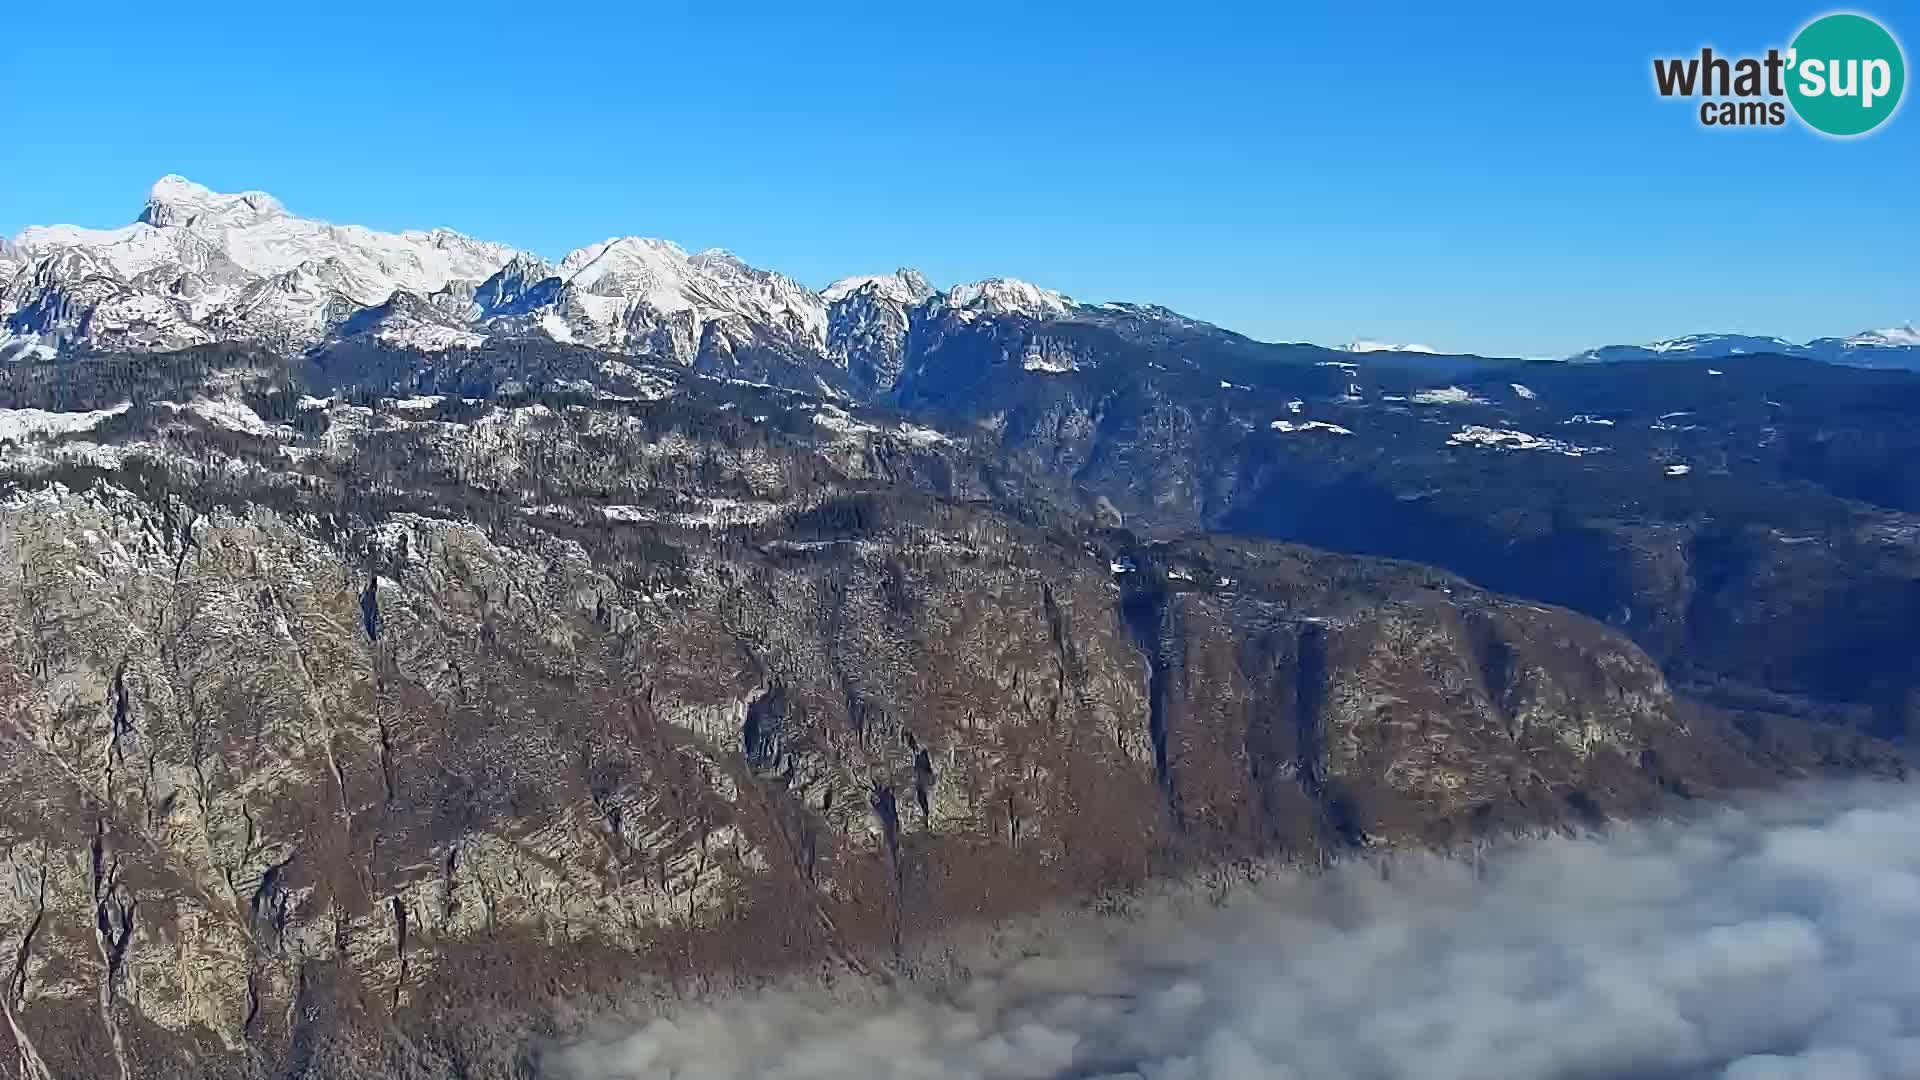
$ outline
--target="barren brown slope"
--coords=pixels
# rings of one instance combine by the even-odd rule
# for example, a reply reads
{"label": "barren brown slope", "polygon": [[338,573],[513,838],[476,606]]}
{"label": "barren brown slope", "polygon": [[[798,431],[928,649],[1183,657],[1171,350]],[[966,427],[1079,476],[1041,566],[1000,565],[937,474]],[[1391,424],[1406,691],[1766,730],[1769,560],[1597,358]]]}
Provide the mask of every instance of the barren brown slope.
{"label": "barren brown slope", "polygon": [[1485,594],[1428,569],[1275,545],[1211,541],[1139,549],[1020,524],[988,511],[912,496],[839,536],[828,513],[759,529],[748,544],[636,549],[623,529],[481,528],[424,514],[393,514],[377,527],[337,534],[317,516],[209,508],[101,484],[14,495],[0,518],[0,820],[13,886],[0,900],[10,965],[6,1039],[23,1075],[511,1075],[528,1036],[572,1024],[562,1006],[604,1000],[642,979],[881,955],[957,920],[989,919],[1206,861],[1458,837],[1473,829],[1576,820],[1820,765],[1899,768],[1877,744],[1853,735],[1781,749],[1680,698],[1634,644],[1580,615]]}

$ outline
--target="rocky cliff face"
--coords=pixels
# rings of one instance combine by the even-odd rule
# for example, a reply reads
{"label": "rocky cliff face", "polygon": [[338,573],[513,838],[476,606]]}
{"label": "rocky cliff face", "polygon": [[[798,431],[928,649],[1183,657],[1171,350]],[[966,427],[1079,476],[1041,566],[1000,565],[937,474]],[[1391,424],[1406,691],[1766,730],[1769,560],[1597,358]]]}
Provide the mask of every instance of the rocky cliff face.
{"label": "rocky cliff face", "polygon": [[0,928],[10,947],[6,1034],[24,1075],[349,1075],[387,1066],[423,1075],[499,1075],[518,1048],[453,1018],[505,1000],[535,1029],[567,998],[651,974],[864,955],[961,920],[993,917],[1213,858],[1458,836],[1492,824],[1546,823],[1645,806],[1662,792],[1762,776],[1745,740],[1674,697],[1654,664],[1619,636],[1573,614],[1501,600],[1429,572],[1268,546],[1141,549],[1112,558],[982,512],[931,504],[852,537],[776,531],[738,549],[657,562],[602,536],[487,530],[428,515],[398,514],[365,531],[272,510],[204,510],[106,485],[14,495],[0,517],[0,690],[7,732],[0,820],[13,888],[0,899]]}
{"label": "rocky cliff face", "polygon": [[[3,1051],[21,1076],[506,1076],[524,1072],[536,1041],[655,988],[798,964],[856,971],[962,923],[987,920],[1201,866],[1254,857],[1315,859],[1359,845],[1456,842],[1482,831],[1577,823],[1810,769],[1902,770],[1887,747],[1855,732],[1697,702],[1624,634],[1572,611],[1502,596],[1425,567],[1257,541],[1153,538],[1082,511],[1059,477],[1117,468],[1103,418],[1058,402],[1049,423],[1072,469],[1009,451],[1011,424],[934,429],[889,413],[574,350],[418,370],[339,355],[317,369],[254,353],[19,367],[0,425],[0,847],[7,861]],[[1147,451],[1187,445],[1204,414],[1125,428]]]}
{"label": "rocky cliff face", "polygon": [[[1887,738],[1915,731],[1920,679],[1898,643],[1920,632],[1920,497],[1908,419],[1920,405],[1920,384],[1911,377],[1756,359],[1729,375],[1669,363],[1630,368],[1537,365],[1499,370],[1449,369],[1446,357],[1232,366],[1238,345],[1196,334],[1170,340],[1116,315],[1104,324],[942,326],[900,383],[903,405],[990,433],[1000,453],[1037,474],[1057,475],[1133,529],[1165,535],[1216,529],[1437,565],[1497,590],[1579,610],[1628,634],[1696,694],[1729,706],[1846,723]],[[1046,374],[1016,375],[1039,357]]]}

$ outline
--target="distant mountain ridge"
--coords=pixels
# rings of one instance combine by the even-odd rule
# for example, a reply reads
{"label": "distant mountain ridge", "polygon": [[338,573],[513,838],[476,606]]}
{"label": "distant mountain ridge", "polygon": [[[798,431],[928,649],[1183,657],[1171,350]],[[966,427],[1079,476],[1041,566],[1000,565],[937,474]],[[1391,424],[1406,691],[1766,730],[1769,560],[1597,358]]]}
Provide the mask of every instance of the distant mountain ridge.
{"label": "distant mountain ridge", "polygon": [[1901,326],[1865,331],[1845,337],[1823,337],[1800,344],[1777,337],[1729,333],[1694,334],[1641,345],[1613,345],[1587,350],[1568,359],[1580,363],[1656,360],[1721,360],[1746,355],[1781,355],[1851,366],[1913,369],[1920,366],[1920,330],[1910,323]]}
{"label": "distant mountain ridge", "polygon": [[[221,193],[173,174],[156,181],[134,223],[110,230],[61,225],[31,227],[0,243],[0,360],[72,351],[167,351],[226,340],[301,351],[357,335],[425,353],[476,347],[491,338],[548,340],[748,377],[871,393],[890,393],[906,368],[916,325],[970,325],[983,320],[1088,320],[1139,337],[1239,335],[1149,304],[1084,305],[1059,292],[1012,278],[992,278],[939,290],[915,270],[845,277],[818,291],[776,271],[753,267],[721,248],[691,253],[666,240],[618,235],[569,253],[557,261],[445,229],[387,232],[299,217],[266,192]],[[1920,367],[1920,331],[1910,325],[1800,343],[1753,335],[1700,334],[1644,345],[1599,347],[1568,358],[1575,362],[1720,358],[1768,352],[1857,366]],[[1428,346],[1361,339],[1331,351],[1405,358],[1437,352]],[[1036,356],[1023,370],[1058,374],[1060,360]]]}
{"label": "distant mountain ridge", "polygon": [[1006,277],[961,284],[941,293],[915,270],[845,278],[820,292],[719,249],[691,253],[666,240],[621,235],[572,251],[557,261],[442,229],[388,233],[297,217],[266,192],[220,193],[171,174],[155,183],[136,222],[113,230],[62,225],[29,227],[0,247],[0,356],[107,350],[166,351],[226,340],[300,351],[359,334],[391,346],[432,352],[477,345],[492,337],[540,339],[707,368],[765,367],[772,358],[885,389],[898,371],[912,307],[964,323],[982,317],[1055,318],[1078,307],[1061,293]]}

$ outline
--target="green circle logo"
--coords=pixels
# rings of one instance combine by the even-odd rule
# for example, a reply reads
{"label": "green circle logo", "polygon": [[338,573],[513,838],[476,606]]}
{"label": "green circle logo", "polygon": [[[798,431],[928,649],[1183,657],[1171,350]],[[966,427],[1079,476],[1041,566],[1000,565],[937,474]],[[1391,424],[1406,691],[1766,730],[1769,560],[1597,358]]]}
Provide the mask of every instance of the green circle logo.
{"label": "green circle logo", "polygon": [[1873,19],[1855,13],[1828,14],[1811,22],[1794,38],[1788,54],[1788,97],[1796,114],[1809,126],[1828,135],[1848,137],[1866,133],[1883,123],[1896,110],[1904,89],[1904,56],[1893,35]]}

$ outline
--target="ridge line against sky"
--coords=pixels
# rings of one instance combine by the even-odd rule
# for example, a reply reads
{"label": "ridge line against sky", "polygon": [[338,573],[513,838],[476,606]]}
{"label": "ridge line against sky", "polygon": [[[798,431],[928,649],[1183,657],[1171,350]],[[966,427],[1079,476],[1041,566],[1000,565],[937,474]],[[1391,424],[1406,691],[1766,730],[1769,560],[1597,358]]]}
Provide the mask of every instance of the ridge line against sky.
{"label": "ridge line against sky", "polygon": [[[655,235],[694,250],[718,246],[817,288],[838,277],[915,265],[940,284],[1011,275],[1090,301],[1154,302],[1264,340],[1420,342],[1446,351],[1549,356],[1694,332],[1741,331],[1806,341],[1920,318],[1920,200],[1907,192],[1920,160],[1920,131],[1909,108],[1870,138],[1835,142],[1798,129],[1714,133],[1651,89],[1648,58],[1699,50],[1764,51],[1824,9],[1773,2],[1672,12],[1644,3],[1585,13],[1485,5],[1465,14],[1403,4],[1334,11],[1280,11],[1243,4],[1201,6],[1170,22],[1158,6],[983,4],[966,12],[850,8],[831,17],[747,2],[705,15],[690,6],[587,7],[533,21],[507,7],[344,4],[295,16],[234,6],[159,16],[132,5],[111,14],[112,36],[30,0],[10,28],[37,47],[0,61],[0,86],[36,128],[0,152],[0,236],[34,224],[125,225],[157,176],[174,171],[218,190],[268,190],[299,215],[390,230],[442,226],[551,257],[612,235]],[[1905,6],[1870,12],[1912,36],[1920,14]]]}

